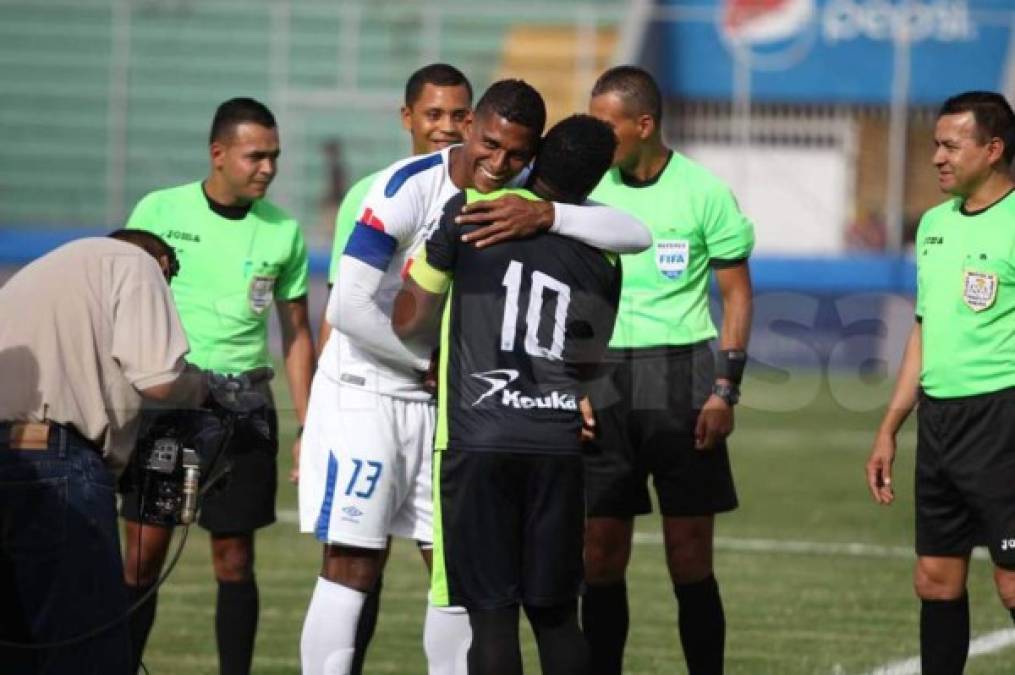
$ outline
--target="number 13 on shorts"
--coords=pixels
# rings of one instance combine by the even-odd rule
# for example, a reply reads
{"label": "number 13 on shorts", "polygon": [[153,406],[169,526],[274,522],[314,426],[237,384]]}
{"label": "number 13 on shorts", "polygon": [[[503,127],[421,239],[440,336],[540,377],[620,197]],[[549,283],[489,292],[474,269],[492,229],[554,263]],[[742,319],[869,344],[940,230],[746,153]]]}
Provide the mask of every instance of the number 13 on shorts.
{"label": "number 13 on shorts", "polygon": [[353,464],[353,469],[346,485],[344,494],[348,496],[354,496],[365,499],[369,499],[376,489],[378,480],[381,475],[383,467],[382,462],[351,458],[348,463]]}

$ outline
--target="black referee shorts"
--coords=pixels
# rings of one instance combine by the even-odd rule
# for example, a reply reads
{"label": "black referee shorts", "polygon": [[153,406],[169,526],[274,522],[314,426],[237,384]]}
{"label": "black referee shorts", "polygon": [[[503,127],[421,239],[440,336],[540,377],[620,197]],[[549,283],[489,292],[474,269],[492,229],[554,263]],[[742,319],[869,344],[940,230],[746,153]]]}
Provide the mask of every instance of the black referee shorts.
{"label": "black referee shorts", "polygon": [[996,392],[962,398],[936,399],[921,393],[918,411],[918,432],[915,487],[916,505],[916,551],[921,556],[966,557],[976,545],[986,545],[996,565],[1015,570],[1015,387]]}
{"label": "black referee shorts", "polygon": [[495,609],[512,605],[553,606],[576,600],[583,577],[584,492],[582,458],[579,454],[494,452],[488,451],[440,451],[433,456],[437,475],[434,538],[434,583],[431,592],[437,605],[446,588],[448,604],[479,610]]}
{"label": "black referee shorts", "polygon": [[666,516],[701,516],[734,510],[738,504],[726,442],[722,441],[708,451],[694,448],[694,433],[699,411],[710,395],[714,380],[714,358],[707,342],[687,346],[610,350],[606,362],[606,375],[596,382],[589,395],[597,412],[598,439],[591,443],[585,456],[588,517],[628,517],[652,512],[647,484],[648,476],[652,476],[662,514]]}
{"label": "black referee shorts", "polygon": [[[223,450],[219,462],[226,462],[228,467],[221,484],[213,487],[200,503],[198,524],[213,534],[227,535],[250,532],[274,523],[276,519],[275,506],[277,487],[278,419],[273,400],[260,415],[237,424],[231,440]],[[140,486],[139,481],[122,481],[121,516],[129,521],[139,522]],[[124,476],[136,471],[136,453]],[[266,426],[268,435],[263,434]]]}

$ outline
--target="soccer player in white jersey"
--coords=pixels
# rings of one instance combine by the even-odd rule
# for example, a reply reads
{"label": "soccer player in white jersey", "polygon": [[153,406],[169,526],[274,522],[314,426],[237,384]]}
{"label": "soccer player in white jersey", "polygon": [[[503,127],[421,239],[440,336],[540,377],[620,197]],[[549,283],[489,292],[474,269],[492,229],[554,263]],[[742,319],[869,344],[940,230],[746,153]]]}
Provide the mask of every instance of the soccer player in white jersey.
{"label": "soccer player in white jersey", "polygon": [[[342,257],[337,285],[329,298],[327,318],[336,331],[325,346],[313,385],[300,462],[300,526],[324,544],[324,562],[305,620],[301,642],[302,671],[307,675],[345,675],[354,655],[355,630],[366,592],[373,587],[380,570],[380,560],[389,534],[417,540],[428,568],[431,560],[432,506],[430,471],[434,418],[432,395],[424,385],[434,345],[402,343],[389,326],[392,304],[414,253],[422,246],[449,198],[466,187],[489,193],[515,180],[535,154],[546,117],[543,99],[531,86],[519,80],[503,80],[491,86],[477,104],[464,145],[397,162],[379,175],[364,201],[363,209]],[[625,252],[643,250],[649,243],[648,231],[635,219],[609,207],[581,207],[515,198],[497,200],[478,216],[496,222],[473,239],[523,237],[545,228],[604,249]],[[466,614],[429,607],[424,638],[431,674],[465,674],[469,632]]]}

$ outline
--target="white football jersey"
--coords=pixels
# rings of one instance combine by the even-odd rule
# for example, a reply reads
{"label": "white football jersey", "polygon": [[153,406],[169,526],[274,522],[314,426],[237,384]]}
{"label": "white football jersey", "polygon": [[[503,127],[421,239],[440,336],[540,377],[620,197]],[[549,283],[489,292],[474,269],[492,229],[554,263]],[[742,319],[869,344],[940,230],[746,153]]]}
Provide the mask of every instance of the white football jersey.
{"label": "white football jersey", "polygon": [[[379,174],[364,199],[361,213],[342,258],[351,257],[383,271],[382,281],[374,300],[381,312],[390,317],[395,297],[402,286],[403,277],[414,255],[425,242],[431,230],[439,223],[445,203],[460,190],[452,182],[449,173],[449,147],[438,152],[398,161]],[[327,310],[327,320],[336,328],[322,352],[318,367],[334,380],[400,398],[425,399],[431,397],[421,386],[419,372],[402,364],[391,363],[363,348],[342,331],[337,316],[341,283],[333,287]],[[434,344],[405,344],[424,362],[429,359]],[[348,273],[340,261],[339,278]],[[393,332],[390,325],[377,329]]]}

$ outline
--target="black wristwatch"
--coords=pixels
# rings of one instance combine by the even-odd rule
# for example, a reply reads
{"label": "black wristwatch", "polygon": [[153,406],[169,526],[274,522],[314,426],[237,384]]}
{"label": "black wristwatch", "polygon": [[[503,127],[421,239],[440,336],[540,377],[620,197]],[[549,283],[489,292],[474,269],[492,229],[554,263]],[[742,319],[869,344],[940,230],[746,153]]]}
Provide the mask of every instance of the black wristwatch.
{"label": "black wristwatch", "polygon": [[716,382],[713,387],[712,393],[727,403],[728,405],[733,406],[738,403],[740,396],[739,386],[733,384]]}

